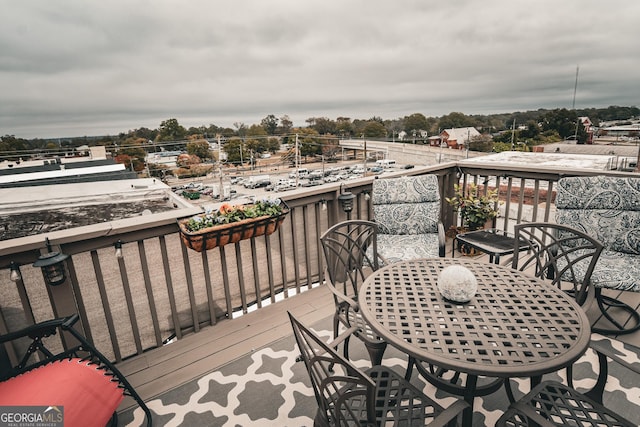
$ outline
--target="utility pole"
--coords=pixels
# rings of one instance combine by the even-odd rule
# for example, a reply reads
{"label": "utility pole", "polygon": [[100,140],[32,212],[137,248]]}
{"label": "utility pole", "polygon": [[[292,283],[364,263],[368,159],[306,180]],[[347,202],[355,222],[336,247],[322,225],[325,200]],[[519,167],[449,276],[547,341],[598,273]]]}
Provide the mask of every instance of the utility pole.
{"label": "utility pole", "polygon": [[296,180],[295,184],[297,189],[299,185],[299,161],[298,134],[296,134],[295,137],[295,154]]}
{"label": "utility pole", "polygon": [[[574,90],[572,106],[572,109],[575,113],[575,103],[577,88],[578,82],[579,66],[577,66],[576,69],[576,75],[575,79]],[[577,117],[576,122],[576,124],[574,136],[574,140],[577,145],[578,142],[577,138],[579,123],[579,117]]]}
{"label": "utility pole", "polygon": [[364,151],[363,162],[364,176],[366,176],[367,168],[366,162],[367,160],[367,143],[364,134],[362,134],[363,139],[364,143]]}
{"label": "utility pole", "polygon": [[512,136],[511,145],[512,151],[515,151],[515,126],[516,120],[514,117],[512,128]]}
{"label": "utility pole", "polygon": [[579,67],[578,65],[576,69],[576,74],[574,88],[573,99],[572,106],[572,110],[575,110],[575,104],[577,88],[578,81]]}
{"label": "utility pole", "polygon": [[219,180],[219,196],[221,202],[224,198],[223,181],[222,160],[221,155],[221,139],[220,134],[217,135],[218,149],[218,158]]}

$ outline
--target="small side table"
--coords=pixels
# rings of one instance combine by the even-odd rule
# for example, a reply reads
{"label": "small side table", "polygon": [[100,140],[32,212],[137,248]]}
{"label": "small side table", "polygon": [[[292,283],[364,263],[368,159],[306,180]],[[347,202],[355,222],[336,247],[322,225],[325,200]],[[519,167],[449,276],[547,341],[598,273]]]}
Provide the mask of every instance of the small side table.
{"label": "small side table", "polygon": [[[497,229],[482,229],[456,235],[453,240],[453,244],[452,257],[454,257],[456,249],[457,242],[476,249],[489,255],[489,259],[491,263],[499,264],[500,256],[514,253],[515,241],[515,237],[508,232]],[[521,240],[518,250],[524,250],[530,248],[530,243],[523,240]]]}

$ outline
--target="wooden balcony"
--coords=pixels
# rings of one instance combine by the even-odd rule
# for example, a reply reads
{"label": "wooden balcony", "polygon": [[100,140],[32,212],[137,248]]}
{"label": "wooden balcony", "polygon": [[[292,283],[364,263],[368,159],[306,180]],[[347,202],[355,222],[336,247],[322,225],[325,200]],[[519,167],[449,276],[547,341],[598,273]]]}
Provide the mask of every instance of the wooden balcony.
{"label": "wooden balcony", "polygon": [[[113,360],[146,401],[291,334],[287,310],[309,324],[328,318],[333,313],[333,300],[323,283],[323,261],[318,236],[330,226],[346,218],[338,200],[341,189],[356,194],[355,208],[349,217],[368,219],[372,216],[369,196],[374,176],[343,183],[281,193],[292,210],[281,229],[270,236],[263,236],[199,253],[187,249],[180,242],[175,215],[164,214],[146,221],[121,221],[47,234],[54,247],[70,256],[67,262],[69,279],[58,287],[46,287],[40,270],[30,266],[44,249],[44,236],[34,236],[0,243],[0,334],[35,322],[76,312],[80,315],[83,331],[99,350]],[[430,173],[438,174],[442,195],[442,219],[446,227],[455,225],[456,217],[443,198],[453,193],[453,184],[460,182],[476,182],[498,187],[503,201],[495,227],[510,231],[516,223],[533,221],[554,221],[554,185],[561,176],[606,174],[621,175],[625,173],[576,170],[548,170],[537,168],[517,168],[502,164],[483,165],[477,162],[459,161],[400,172],[411,175]],[[640,307],[640,294],[626,292],[619,296],[634,307]],[[10,262],[20,265],[21,281],[9,281]],[[624,341],[640,347],[640,333],[618,337]],[[116,257],[114,244],[119,241],[123,244],[123,258]],[[133,403],[126,400],[120,408],[125,412]],[[11,357],[11,350],[7,349],[0,357]],[[190,216],[194,211],[184,211],[179,216]],[[590,315],[595,323],[598,315],[593,311]]]}

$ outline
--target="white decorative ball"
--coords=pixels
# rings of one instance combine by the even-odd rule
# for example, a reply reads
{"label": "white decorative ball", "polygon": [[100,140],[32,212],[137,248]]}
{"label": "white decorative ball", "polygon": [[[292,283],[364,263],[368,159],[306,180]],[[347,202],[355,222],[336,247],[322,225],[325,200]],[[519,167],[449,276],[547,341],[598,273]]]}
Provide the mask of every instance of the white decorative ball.
{"label": "white decorative ball", "polygon": [[469,302],[477,292],[477,279],[471,271],[465,267],[458,265],[453,265],[447,267],[442,270],[439,276],[437,286],[442,296],[447,299],[456,302]]}

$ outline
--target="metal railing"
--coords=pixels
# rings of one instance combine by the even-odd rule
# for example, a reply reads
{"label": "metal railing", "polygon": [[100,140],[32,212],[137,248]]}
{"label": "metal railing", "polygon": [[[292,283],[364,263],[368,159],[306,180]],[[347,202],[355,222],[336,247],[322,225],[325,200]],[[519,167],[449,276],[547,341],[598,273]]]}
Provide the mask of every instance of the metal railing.
{"label": "metal railing", "polygon": [[[323,282],[323,265],[319,236],[330,226],[347,218],[337,199],[341,191],[349,191],[356,195],[352,218],[371,219],[372,213],[369,197],[375,176],[281,194],[291,209],[289,215],[279,230],[269,236],[261,236],[199,253],[186,248],[181,242],[175,216],[165,215],[143,223],[139,219],[108,226],[86,227],[48,234],[54,248],[71,256],[67,259],[68,280],[58,287],[45,286],[41,271],[31,265],[44,249],[44,235],[16,240],[0,245],[0,335],[39,321],[78,312],[85,334],[99,350],[116,362],[138,355],[216,323],[295,295]],[[564,175],[629,175],[624,173],[580,170],[562,171],[484,164],[464,160],[428,167],[417,167],[393,175],[416,175],[430,173],[438,175],[442,196],[442,219],[446,228],[456,225],[456,216],[443,199],[452,195],[454,184],[473,182],[500,189],[500,215],[494,223],[495,228],[511,230],[516,223],[531,221],[553,221],[554,184]],[[20,266],[21,278],[15,282],[10,281],[9,266],[11,261]],[[122,242],[122,258],[115,255],[115,242]],[[182,213],[192,215],[196,210]]]}

